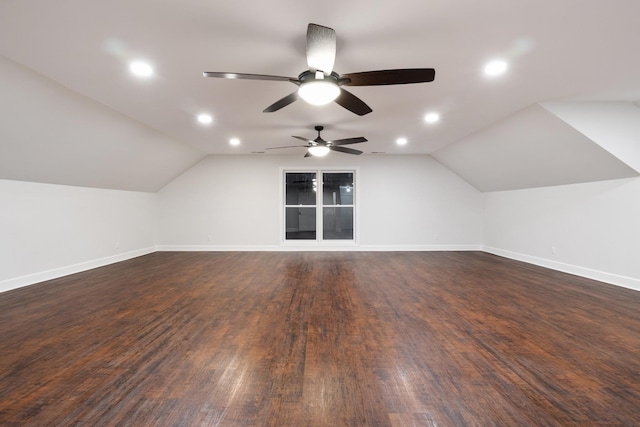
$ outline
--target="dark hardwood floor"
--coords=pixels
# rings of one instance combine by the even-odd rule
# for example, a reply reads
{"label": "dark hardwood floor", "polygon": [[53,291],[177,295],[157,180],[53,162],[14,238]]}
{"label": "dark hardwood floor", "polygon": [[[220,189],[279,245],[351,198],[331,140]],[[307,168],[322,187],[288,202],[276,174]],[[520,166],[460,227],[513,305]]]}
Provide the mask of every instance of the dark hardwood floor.
{"label": "dark hardwood floor", "polygon": [[278,253],[272,252],[176,253],[163,252],[0,294],[0,426],[495,426],[640,425],[640,293],[477,252],[402,252]]}

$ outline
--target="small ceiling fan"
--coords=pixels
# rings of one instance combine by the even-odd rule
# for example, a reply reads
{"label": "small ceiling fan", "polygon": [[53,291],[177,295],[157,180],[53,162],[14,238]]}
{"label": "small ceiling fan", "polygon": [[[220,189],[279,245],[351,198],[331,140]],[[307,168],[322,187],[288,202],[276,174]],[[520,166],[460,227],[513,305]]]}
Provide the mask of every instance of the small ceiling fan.
{"label": "small ceiling fan", "polygon": [[348,154],[359,155],[363,153],[362,151],[344,147],[342,145],[347,145],[367,142],[367,139],[363,137],[348,138],[330,141],[327,141],[321,138],[320,133],[324,128],[323,126],[314,126],[315,130],[318,132],[318,136],[313,140],[298,136],[292,136],[309,144],[305,145],[299,145],[276,147],[266,148],[267,150],[278,149],[303,147],[308,149],[304,157],[316,156],[320,157],[329,153],[329,151],[336,151]]}
{"label": "small ceiling fan", "polygon": [[350,111],[361,116],[369,113],[373,110],[360,99],[343,88],[343,86],[362,86],[391,85],[430,82],[435,79],[435,70],[431,68],[397,69],[360,72],[341,75],[333,71],[336,53],[336,34],[332,28],[310,23],[307,28],[306,51],[308,70],[302,72],[297,78],[281,76],[225,72],[203,72],[204,77],[261,80],[287,81],[299,86],[298,90],[288,95],[269,106],[262,112],[275,112],[301,98],[314,105],[324,105],[333,101]]}

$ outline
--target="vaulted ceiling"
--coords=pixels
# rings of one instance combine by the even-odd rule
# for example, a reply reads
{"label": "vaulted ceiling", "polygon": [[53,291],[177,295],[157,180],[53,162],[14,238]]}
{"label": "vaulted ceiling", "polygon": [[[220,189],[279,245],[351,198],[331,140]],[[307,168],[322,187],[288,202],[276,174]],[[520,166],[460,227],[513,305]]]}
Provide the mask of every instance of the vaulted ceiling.
{"label": "vaulted ceiling", "polygon": [[[291,135],[314,137],[313,125],[325,125],[325,139],[365,136],[370,142],[357,146],[366,152],[432,155],[481,191],[502,190],[639,176],[640,142],[640,57],[636,52],[640,37],[640,3],[636,0],[488,1],[402,0],[391,2],[369,0],[306,2],[288,0],[215,2],[199,0],[161,2],[148,0],[95,2],[80,1],[8,0],[0,4],[0,178],[155,192],[207,154],[260,155],[268,147],[296,144]],[[202,77],[202,71],[224,71],[295,76],[306,69],[305,30],[310,21],[336,29],[337,38],[336,72],[341,73],[394,68],[435,67],[437,76],[433,83],[396,86],[356,87],[349,89],[373,108],[373,112],[360,118],[335,104],[316,108],[299,101],[274,113],[261,113],[265,107],[296,89],[286,82],[210,79]],[[129,74],[129,62],[140,58],[150,62],[156,73],[144,81]],[[484,64],[496,57],[508,61],[506,74],[491,78],[483,74]],[[211,125],[200,125],[195,117],[203,111],[214,116]],[[439,112],[440,122],[428,125],[423,119],[427,112]],[[304,150],[294,148],[266,153],[303,154]],[[409,140],[403,147],[394,143],[400,136]],[[231,137],[240,138],[239,147],[228,144]]]}

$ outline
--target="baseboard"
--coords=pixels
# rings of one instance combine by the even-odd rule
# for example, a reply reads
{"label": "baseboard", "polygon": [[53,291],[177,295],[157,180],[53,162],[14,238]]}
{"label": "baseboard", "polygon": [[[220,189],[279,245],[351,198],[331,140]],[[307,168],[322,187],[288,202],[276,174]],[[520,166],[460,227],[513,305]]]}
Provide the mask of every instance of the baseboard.
{"label": "baseboard", "polygon": [[389,251],[393,252],[404,251],[408,252],[415,251],[426,251],[424,252],[433,251],[482,251],[482,245],[396,245],[392,246],[378,245],[362,245],[359,250],[366,251]]}
{"label": "baseboard", "polygon": [[547,259],[514,252],[493,247],[483,246],[482,250],[485,252],[511,259],[520,261],[567,273],[623,287],[635,290],[640,291],[640,279],[620,275],[569,264]]}
{"label": "baseboard", "polygon": [[303,245],[287,244],[282,246],[268,245],[261,246],[229,245],[161,245],[157,246],[157,251],[217,251],[221,252],[228,251],[277,251],[281,252],[300,251],[386,251],[390,252],[407,251],[482,251],[482,245],[345,245]]}
{"label": "baseboard", "polygon": [[0,293],[41,282],[123,261],[158,251],[279,251],[283,252],[290,251],[386,251],[390,252],[407,251],[482,251],[496,255],[583,277],[635,290],[640,291],[640,280],[634,278],[578,266],[483,245],[338,245],[334,246],[314,245],[258,245],[254,246],[248,245],[159,245],[63,267],[6,280],[0,282]]}
{"label": "baseboard", "polygon": [[123,261],[140,256],[155,252],[157,248],[154,246],[111,256],[84,262],[72,265],[49,270],[6,280],[0,282],[0,293],[41,282],[54,279],[99,267]]}
{"label": "baseboard", "polygon": [[266,245],[262,246],[262,245],[208,245],[157,245],[157,251],[164,252],[200,252],[198,251],[207,252],[215,252],[238,251],[242,252],[251,251],[273,251],[277,250],[278,246]]}

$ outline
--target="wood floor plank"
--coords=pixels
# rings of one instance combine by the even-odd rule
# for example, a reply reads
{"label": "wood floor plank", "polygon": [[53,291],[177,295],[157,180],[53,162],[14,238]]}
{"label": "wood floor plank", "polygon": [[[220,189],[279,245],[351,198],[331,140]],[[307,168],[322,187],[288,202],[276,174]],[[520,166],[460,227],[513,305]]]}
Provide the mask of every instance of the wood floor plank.
{"label": "wood floor plank", "polygon": [[345,426],[638,425],[640,410],[640,293],[479,252],[258,252],[186,253],[159,252],[124,262],[0,294],[0,426]]}

